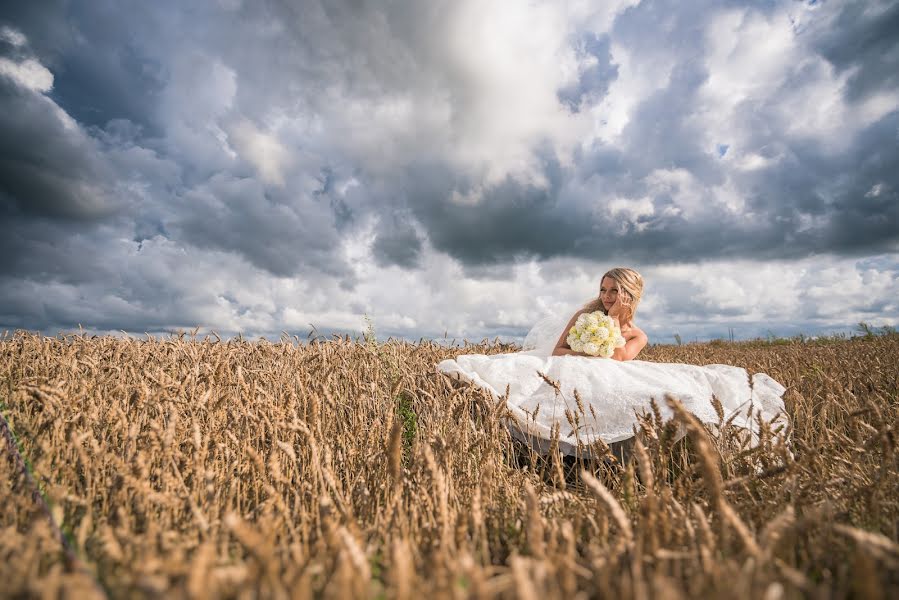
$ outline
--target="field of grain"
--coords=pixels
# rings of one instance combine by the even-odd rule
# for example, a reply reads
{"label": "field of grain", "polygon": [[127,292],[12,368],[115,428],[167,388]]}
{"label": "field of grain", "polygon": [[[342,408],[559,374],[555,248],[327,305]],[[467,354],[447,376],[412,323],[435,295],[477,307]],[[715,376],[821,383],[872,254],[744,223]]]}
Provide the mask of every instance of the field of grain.
{"label": "field of grain", "polygon": [[[649,347],[640,358],[659,362],[726,363],[769,374],[789,387],[784,399],[793,422],[790,452],[769,435],[757,450],[745,450],[726,423],[714,437],[684,412],[674,423],[646,417],[631,462],[575,461],[535,455],[509,437],[503,407],[477,389],[452,383],[434,371],[437,361],[463,353],[498,353],[515,349],[495,343],[457,345],[339,340],[310,344],[172,337],[167,339],[51,338],[19,333],[0,340],[0,403],[18,448],[0,439],[0,595],[58,597],[412,598],[416,597],[629,598],[755,597],[887,598],[899,596],[899,368],[899,335],[838,340],[693,344]],[[678,426],[689,434],[675,441]]]}

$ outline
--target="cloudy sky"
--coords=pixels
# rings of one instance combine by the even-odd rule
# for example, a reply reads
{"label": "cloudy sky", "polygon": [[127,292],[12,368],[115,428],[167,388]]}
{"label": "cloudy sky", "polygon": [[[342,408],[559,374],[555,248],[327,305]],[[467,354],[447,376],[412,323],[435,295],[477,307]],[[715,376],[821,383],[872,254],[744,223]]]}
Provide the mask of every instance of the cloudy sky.
{"label": "cloudy sky", "polygon": [[192,328],[252,336],[362,330],[367,313],[380,336],[519,339],[536,320],[565,312],[595,295],[601,273],[614,266],[634,266],[647,282],[637,321],[657,343],[727,336],[732,328],[737,338],[850,331],[857,322],[899,325],[899,1],[653,1],[395,0],[365,3],[351,0],[39,1],[4,3],[0,21],[0,329],[158,332]]}

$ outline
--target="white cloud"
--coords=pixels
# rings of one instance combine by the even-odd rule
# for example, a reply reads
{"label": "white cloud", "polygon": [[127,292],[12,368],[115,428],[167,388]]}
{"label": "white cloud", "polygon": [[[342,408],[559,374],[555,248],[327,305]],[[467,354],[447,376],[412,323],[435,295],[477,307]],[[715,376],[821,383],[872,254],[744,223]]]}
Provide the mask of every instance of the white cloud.
{"label": "white cloud", "polygon": [[637,231],[642,231],[647,224],[638,222],[639,217],[653,216],[655,210],[651,199],[647,197],[637,199],[615,198],[608,203],[605,209],[613,216],[620,216],[626,218],[625,222],[634,225]]}
{"label": "white cloud", "polygon": [[668,85],[673,67],[676,63],[676,57],[672,54],[643,53],[640,48],[630,48],[615,42],[614,37],[611,48],[612,62],[618,66],[618,77],[611,83],[608,94],[603,100],[590,111],[593,117],[593,138],[615,145],[627,141],[621,139],[621,135],[639,105],[653,93],[664,88]]}
{"label": "white cloud", "polygon": [[777,163],[779,157],[763,156],[756,152],[749,152],[742,155],[740,158],[733,161],[736,168],[745,171],[754,171],[766,168]]}
{"label": "white cloud", "polygon": [[6,58],[0,57],[0,76],[4,76],[11,79],[21,86],[32,91],[43,93],[50,91],[53,86],[54,78],[52,73],[38,61],[34,59],[27,59],[21,62],[15,62]]}
{"label": "white cloud", "polygon": [[[571,113],[558,99],[557,91],[574,80],[582,67],[571,42],[582,26],[567,13],[564,5],[553,2],[522,3],[509,0],[487,3],[467,1],[416,9],[431,26],[426,36],[387,27],[381,14],[370,16],[364,33],[345,41],[351,46],[332,50],[349,54],[347,59],[331,66],[326,81],[317,81],[316,95],[297,99],[296,114],[316,114],[321,131],[317,146],[335,148],[372,174],[387,174],[412,162],[425,161],[451,165],[454,170],[487,186],[511,177],[523,182],[541,186],[546,185],[542,167],[534,152],[539,147],[551,148],[565,163],[587,135],[589,116]],[[373,52],[396,60],[380,60]]]}
{"label": "white cloud", "polygon": [[767,96],[777,91],[796,64],[798,46],[788,16],[780,11],[768,18],[750,9],[726,10],[709,20],[706,27],[707,43],[709,47],[706,59],[709,75],[703,89],[712,102],[731,110],[745,101]]}
{"label": "white cloud", "polygon": [[[728,154],[734,165],[745,170],[765,169],[775,162],[777,158],[759,155],[756,140],[781,135],[796,139],[811,139],[833,152],[843,151],[851,141],[854,133],[876,122],[899,106],[899,90],[884,90],[854,103],[847,98],[847,84],[857,71],[857,67],[839,71],[809,45],[814,41],[806,29],[820,27],[833,16],[805,4],[777,6],[768,16],[750,8],[721,10],[709,20],[705,28],[708,51],[705,57],[708,78],[702,87],[696,112],[703,120],[702,128],[709,146],[726,142],[730,147]],[[758,121],[749,118],[763,110],[768,116],[767,131],[757,131]]]}
{"label": "white cloud", "polygon": [[265,183],[280,185],[284,185],[284,170],[290,157],[288,152],[279,141],[275,134],[260,131],[254,124],[246,120],[241,120],[230,127],[231,137],[239,155],[249,161],[257,170]]}
{"label": "white cloud", "polygon": [[547,139],[564,156],[582,136],[583,119],[570,113],[559,102],[557,92],[576,71],[577,60],[569,43],[570,28],[565,12],[555,3],[523,3],[511,1],[485,3],[470,1],[459,4],[449,20],[446,35],[446,63],[442,66],[448,73],[454,99],[451,126],[451,145],[454,163],[472,170],[486,164],[485,183],[495,183],[511,173],[524,181],[542,184],[542,170],[536,167],[531,153],[535,144]]}
{"label": "white cloud", "polygon": [[616,17],[628,8],[638,5],[641,0],[609,0],[601,2],[597,2],[590,0],[571,0],[566,3],[566,7],[572,20],[583,24],[584,29],[598,34],[608,32],[611,28]]}
{"label": "white cloud", "polygon": [[[742,214],[743,203],[738,191],[734,187],[729,179],[720,185],[709,186],[687,169],[654,169],[644,180],[648,187],[650,197],[670,199],[671,204],[664,209],[664,215],[681,217],[687,219],[701,219],[704,214],[722,205],[734,214]],[[644,214],[653,214],[647,211],[645,201],[643,207]]]}
{"label": "white cloud", "polygon": [[184,159],[194,166],[204,170],[214,170],[223,168],[231,163],[235,155],[234,150],[229,146],[223,126],[233,107],[238,88],[237,73],[218,59],[203,52],[183,47],[183,53],[172,66],[172,74],[162,94],[159,110],[166,125],[167,151]]}
{"label": "white cloud", "polygon": [[876,183],[871,187],[869,191],[865,193],[865,198],[875,198],[880,196],[884,191],[888,190],[888,186],[883,183]]}
{"label": "white cloud", "polygon": [[24,46],[27,42],[26,36],[18,30],[4,25],[0,30],[0,39],[6,41],[16,47]]}

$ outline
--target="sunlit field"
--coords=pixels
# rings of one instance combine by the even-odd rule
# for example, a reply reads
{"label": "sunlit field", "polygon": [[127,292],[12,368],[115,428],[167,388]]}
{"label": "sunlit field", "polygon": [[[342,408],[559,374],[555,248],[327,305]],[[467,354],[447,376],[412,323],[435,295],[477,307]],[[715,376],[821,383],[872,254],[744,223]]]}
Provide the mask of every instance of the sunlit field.
{"label": "sunlit field", "polygon": [[628,463],[539,457],[509,437],[504,407],[476,388],[452,382],[435,371],[438,361],[463,353],[499,353],[516,349],[499,343],[455,345],[336,339],[314,344],[173,337],[165,339],[50,338],[20,333],[0,341],[0,403],[19,449],[0,439],[0,595],[27,596],[358,598],[476,597],[567,598],[692,598],[899,597],[899,367],[899,336],[893,334],[810,341],[791,340],[651,346],[640,356],[643,360],[700,364],[725,363],[765,372],[786,385],[785,404],[793,422],[788,449],[775,432],[764,431],[759,448],[747,449],[726,422],[709,431],[683,411],[670,423],[651,413],[641,418],[639,440]]}

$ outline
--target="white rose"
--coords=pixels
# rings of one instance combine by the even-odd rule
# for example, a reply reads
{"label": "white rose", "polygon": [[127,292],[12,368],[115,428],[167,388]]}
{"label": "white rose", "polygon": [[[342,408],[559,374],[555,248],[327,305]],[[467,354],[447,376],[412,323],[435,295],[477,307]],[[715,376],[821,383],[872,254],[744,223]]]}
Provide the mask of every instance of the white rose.
{"label": "white rose", "polygon": [[600,339],[604,340],[609,337],[610,333],[608,327],[598,327],[595,332],[595,336]]}
{"label": "white rose", "polygon": [[586,343],[591,341],[591,335],[588,330],[587,332],[586,330],[580,334],[579,338],[581,342]]}
{"label": "white rose", "polygon": [[594,356],[598,355],[600,351],[600,347],[596,344],[592,342],[589,342],[583,345],[583,352],[589,355]]}

